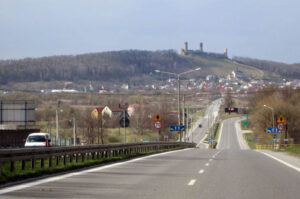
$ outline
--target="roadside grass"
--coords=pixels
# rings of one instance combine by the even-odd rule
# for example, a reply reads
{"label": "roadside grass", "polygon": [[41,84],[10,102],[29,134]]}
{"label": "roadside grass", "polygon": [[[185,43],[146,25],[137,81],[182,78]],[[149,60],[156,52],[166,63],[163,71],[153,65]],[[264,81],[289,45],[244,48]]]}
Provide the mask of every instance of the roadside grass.
{"label": "roadside grass", "polygon": [[142,152],[134,153],[126,155],[121,155],[114,157],[105,157],[97,159],[95,155],[95,159],[87,159],[86,155],[83,162],[80,156],[77,163],[75,162],[75,158],[73,158],[73,161],[70,161],[70,157],[66,157],[66,165],[64,165],[63,158],[60,158],[58,166],[56,163],[56,159],[52,158],[52,168],[49,167],[49,159],[44,159],[44,168],[41,167],[41,160],[35,160],[35,169],[32,169],[30,160],[26,161],[25,168],[23,171],[21,168],[21,161],[15,161],[15,168],[14,172],[10,172],[10,164],[11,163],[7,162],[2,165],[2,169],[0,175],[0,185],[6,184],[6,183],[18,181],[38,177],[68,171],[89,167],[97,165],[99,166],[105,163],[110,163],[118,161],[125,160],[142,156],[171,151],[183,149],[185,147],[179,147],[171,149],[155,150],[147,152]]}
{"label": "roadside grass", "polygon": [[240,117],[241,115],[242,114],[234,113],[229,113],[231,114],[225,113],[221,111],[220,117],[223,121],[224,120],[235,117]]}
{"label": "roadside grass", "polygon": [[254,140],[254,134],[252,133],[244,133],[243,135],[245,139],[247,142],[248,146],[252,149],[256,149],[256,144]]}
{"label": "roadside grass", "polygon": [[297,146],[293,145],[290,145],[292,146],[288,146],[285,148],[281,148],[277,150],[273,150],[273,151],[278,152],[285,152],[289,153],[289,154],[297,157],[300,158],[300,145],[295,145]]}
{"label": "roadside grass", "polygon": [[216,122],[210,130],[210,134],[207,135],[203,142],[206,143],[208,143],[209,135],[212,135],[213,133],[213,148],[217,148],[216,147],[218,143],[218,139],[220,134],[220,122],[217,122],[217,124]]}

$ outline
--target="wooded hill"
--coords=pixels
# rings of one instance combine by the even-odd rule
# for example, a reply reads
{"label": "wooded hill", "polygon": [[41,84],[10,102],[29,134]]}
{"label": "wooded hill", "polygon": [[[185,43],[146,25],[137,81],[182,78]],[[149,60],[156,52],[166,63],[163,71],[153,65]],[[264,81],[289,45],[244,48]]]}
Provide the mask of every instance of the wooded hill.
{"label": "wooded hill", "polygon": [[300,75],[300,67],[296,65],[290,65],[273,62],[254,60],[253,59],[236,57],[233,61],[229,59],[216,58],[203,55],[199,56],[190,55],[186,56],[180,56],[174,50],[156,51],[125,50],[119,51],[96,53],[85,54],[73,56],[56,56],[37,58],[29,58],[17,60],[6,60],[0,61],[0,83],[3,85],[10,83],[25,82],[38,82],[67,81],[78,82],[82,81],[119,82],[129,82],[135,84],[143,83],[146,81],[154,81],[160,76],[157,74],[153,74],[155,69],[177,73],[198,67],[202,68],[201,72],[190,74],[189,77],[198,78],[203,78],[209,74],[214,74],[220,77],[225,76],[230,72],[237,69],[243,72],[246,77],[258,79],[265,78],[263,71],[268,71],[285,78],[298,78]]}
{"label": "wooded hill", "polygon": [[[241,64],[244,64],[255,67],[261,70],[271,73],[279,75],[283,78],[292,78],[299,79],[300,77],[300,63],[298,64],[288,64],[277,62],[269,61],[265,60],[261,60],[249,58],[241,57],[234,57],[233,60]],[[270,78],[270,76],[266,75],[263,77],[266,79]]]}

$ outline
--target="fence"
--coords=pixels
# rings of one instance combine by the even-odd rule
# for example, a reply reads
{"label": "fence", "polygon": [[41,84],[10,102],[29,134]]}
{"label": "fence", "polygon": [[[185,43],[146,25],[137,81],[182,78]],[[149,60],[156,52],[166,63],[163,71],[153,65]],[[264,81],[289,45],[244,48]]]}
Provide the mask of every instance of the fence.
{"label": "fence", "polygon": [[85,156],[88,161],[90,157],[94,160],[96,157],[97,159],[111,157],[116,157],[122,155],[129,155],[133,153],[146,152],[155,150],[168,149],[180,147],[193,147],[196,145],[194,143],[174,142],[155,142],[151,143],[138,143],[130,144],[108,145],[98,145],[82,146],[60,147],[37,148],[13,149],[6,149],[0,150],[0,174],[3,163],[10,162],[10,170],[12,173],[15,169],[15,161],[21,161],[21,169],[25,171],[26,161],[31,163],[31,168],[34,169],[36,165],[36,161],[39,160],[41,169],[45,167],[45,159],[48,159],[48,167],[51,168],[53,163],[53,157],[57,166],[59,163],[60,159],[63,159],[63,165],[65,166],[67,162],[67,158],[72,163],[74,158],[76,163],[80,160],[78,159],[81,158],[81,162],[85,162]]}

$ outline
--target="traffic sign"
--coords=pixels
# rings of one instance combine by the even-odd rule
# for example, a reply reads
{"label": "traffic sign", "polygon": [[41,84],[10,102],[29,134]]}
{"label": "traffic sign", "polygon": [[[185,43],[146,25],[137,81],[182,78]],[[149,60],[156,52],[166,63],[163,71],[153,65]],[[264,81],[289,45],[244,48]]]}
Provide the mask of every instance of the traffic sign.
{"label": "traffic sign", "polygon": [[277,122],[278,123],[284,123],[285,125],[286,122],[284,116],[282,114],[278,117]]}
{"label": "traffic sign", "polygon": [[162,122],[158,121],[155,121],[154,124],[154,128],[159,129],[163,128],[162,127]]}
{"label": "traffic sign", "polygon": [[273,135],[273,139],[276,139],[277,137],[277,135]]}
{"label": "traffic sign", "polygon": [[171,125],[170,127],[170,131],[184,131],[185,129],[185,125]]}
{"label": "traffic sign", "polygon": [[285,130],[284,129],[284,126],[286,126],[282,123],[278,123],[277,128],[281,131]]}
{"label": "traffic sign", "polygon": [[161,121],[162,119],[159,113],[157,113],[154,118],[154,121]]}
{"label": "traffic sign", "polygon": [[276,127],[268,127],[267,129],[267,133],[272,135],[273,134],[279,133],[280,135],[281,131]]}

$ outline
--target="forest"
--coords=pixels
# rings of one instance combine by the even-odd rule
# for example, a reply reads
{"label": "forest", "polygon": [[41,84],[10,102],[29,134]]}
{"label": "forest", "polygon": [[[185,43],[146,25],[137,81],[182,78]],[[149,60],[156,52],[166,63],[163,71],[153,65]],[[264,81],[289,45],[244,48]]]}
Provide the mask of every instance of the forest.
{"label": "forest", "polygon": [[263,60],[254,59],[250,58],[240,57],[234,57],[233,60],[241,64],[244,64],[252,66],[264,71],[266,71],[274,73],[279,74],[284,78],[294,78],[298,79],[300,76],[300,64],[287,64],[278,62]]}
{"label": "forest", "polygon": [[167,51],[147,51],[126,50],[120,51],[86,54],[73,56],[57,56],[37,58],[29,58],[18,60],[10,60],[0,61],[0,83],[5,84],[9,82],[23,82],[46,81],[72,81],[76,82],[80,80],[86,80],[90,81],[97,80],[101,80],[105,81],[113,79],[119,79],[121,82],[132,78],[133,74],[140,77],[144,75],[148,75],[156,69],[167,70],[171,71],[178,70],[178,66],[185,67],[190,66],[188,60],[177,55],[177,53],[171,50]]}
{"label": "forest", "polygon": [[122,51],[115,51],[96,53],[83,54],[79,55],[55,56],[36,58],[28,58],[17,60],[4,60],[0,61],[0,84],[5,85],[11,82],[37,82],[68,81],[76,82],[85,81],[108,81],[115,80],[122,82],[134,81],[136,83],[144,82],[145,78],[149,78],[155,69],[166,71],[171,71],[177,73],[190,69],[197,66],[202,68],[200,76],[205,77],[205,74],[210,74],[214,72],[208,67],[221,67],[225,63],[229,66],[234,66],[237,64],[247,65],[262,70],[277,74],[284,78],[299,78],[300,74],[300,64],[289,64],[239,57],[234,57],[233,60],[227,59],[208,58],[198,60],[190,56],[180,56],[174,50],[154,51],[130,50],[124,50]]}

